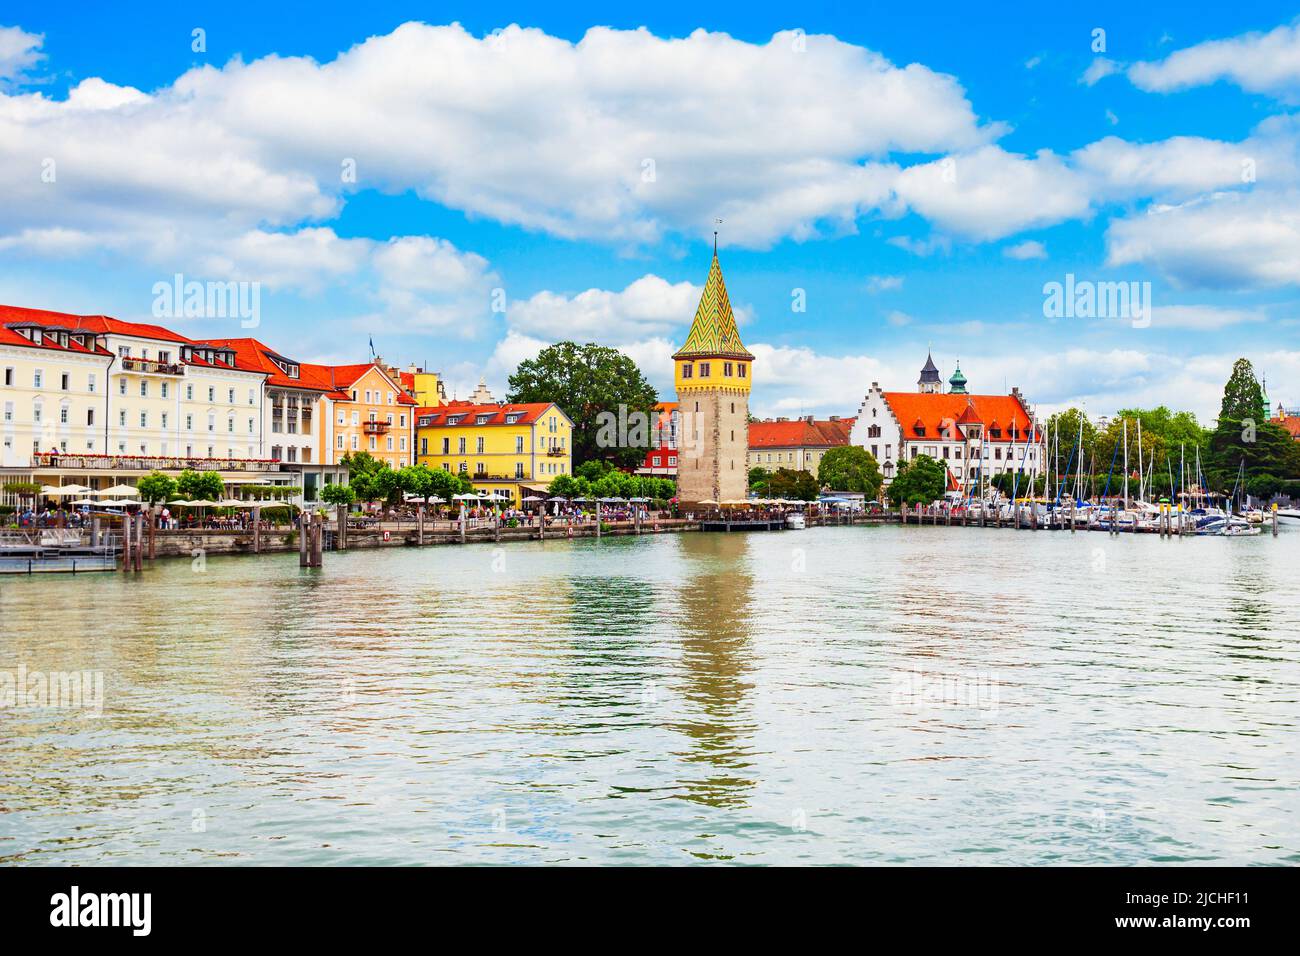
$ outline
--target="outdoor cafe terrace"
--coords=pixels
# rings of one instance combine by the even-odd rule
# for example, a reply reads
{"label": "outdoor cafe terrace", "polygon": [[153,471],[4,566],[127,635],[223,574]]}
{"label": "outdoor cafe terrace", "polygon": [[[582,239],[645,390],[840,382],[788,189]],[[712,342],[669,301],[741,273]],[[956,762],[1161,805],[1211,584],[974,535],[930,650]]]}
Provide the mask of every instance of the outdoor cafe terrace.
{"label": "outdoor cafe terrace", "polygon": [[33,454],[31,466],[27,470],[52,468],[88,471],[177,471],[184,470],[232,472],[280,472],[282,462],[277,459],[178,457],[48,453]]}

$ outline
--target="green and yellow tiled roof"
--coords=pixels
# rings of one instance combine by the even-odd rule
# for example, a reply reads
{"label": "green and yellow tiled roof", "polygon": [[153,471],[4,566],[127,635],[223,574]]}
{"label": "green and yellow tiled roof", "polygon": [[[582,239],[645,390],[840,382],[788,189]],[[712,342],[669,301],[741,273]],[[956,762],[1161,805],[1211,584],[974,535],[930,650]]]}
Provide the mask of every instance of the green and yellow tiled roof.
{"label": "green and yellow tiled roof", "polygon": [[753,355],[748,352],[741,341],[716,253],[713,258],[707,281],[688,336],[682,348],[675,353],[674,358],[699,357],[726,357],[752,359]]}

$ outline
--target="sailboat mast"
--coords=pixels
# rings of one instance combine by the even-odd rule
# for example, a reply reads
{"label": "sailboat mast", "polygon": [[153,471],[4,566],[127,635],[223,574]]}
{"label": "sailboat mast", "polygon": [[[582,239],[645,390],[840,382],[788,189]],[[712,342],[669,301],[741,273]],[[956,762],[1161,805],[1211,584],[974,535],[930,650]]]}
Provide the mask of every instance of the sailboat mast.
{"label": "sailboat mast", "polygon": [[1128,446],[1127,419],[1123,419],[1124,466],[1124,488],[1125,510],[1128,510],[1130,504],[1129,491],[1129,473]]}

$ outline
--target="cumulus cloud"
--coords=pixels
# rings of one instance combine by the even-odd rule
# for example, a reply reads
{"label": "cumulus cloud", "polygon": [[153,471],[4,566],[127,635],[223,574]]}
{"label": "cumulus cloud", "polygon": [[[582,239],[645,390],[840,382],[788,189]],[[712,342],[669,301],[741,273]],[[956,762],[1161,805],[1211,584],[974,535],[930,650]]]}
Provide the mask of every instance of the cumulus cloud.
{"label": "cumulus cloud", "polygon": [[867,285],[867,291],[872,294],[878,294],[883,292],[896,291],[902,288],[904,281],[903,276],[893,275],[873,275],[868,278]]}
{"label": "cumulus cloud", "polygon": [[592,288],[574,295],[545,291],[511,304],[508,309],[508,320],[512,329],[520,333],[553,341],[567,338],[582,342],[595,340],[613,345],[637,341],[647,336],[664,334],[691,321],[703,289],[688,282],[671,283],[653,274],[648,274],[631,283],[620,292]]}
{"label": "cumulus cloud", "polygon": [[997,239],[1018,231],[1087,215],[1090,204],[1089,183],[1061,158],[1046,150],[1030,157],[1010,153],[992,144],[975,151],[907,168],[898,176],[897,193],[907,205],[939,226],[965,236],[983,240]]}
{"label": "cumulus cloud", "polygon": [[1177,205],[1154,205],[1146,214],[1112,222],[1106,234],[1108,264],[1151,264],[1181,286],[1215,288],[1300,286],[1300,191],[1292,190],[1276,195],[1264,193],[1223,193]]}
{"label": "cumulus cloud", "polygon": [[1122,70],[1122,65],[1108,58],[1099,56],[1093,60],[1080,78],[1080,82],[1091,87],[1104,78]]}
{"label": "cumulus cloud", "polygon": [[21,79],[38,63],[45,57],[41,49],[44,39],[43,35],[29,33],[18,27],[0,26],[0,91],[4,90],[6,85]]}
{"label": "cumulus cloud", "polygon": [[1278,27],[1267,33],[1254,32],[1231,38],[1204,42],[1175,52],[1161,61],[1134,63],[1128,70],[1129,79],[1137,86],[1145,91],[1166,93],[1226,80],[1250,92],[1270,94],[1294,102],[1300,94],[1300,22]]}

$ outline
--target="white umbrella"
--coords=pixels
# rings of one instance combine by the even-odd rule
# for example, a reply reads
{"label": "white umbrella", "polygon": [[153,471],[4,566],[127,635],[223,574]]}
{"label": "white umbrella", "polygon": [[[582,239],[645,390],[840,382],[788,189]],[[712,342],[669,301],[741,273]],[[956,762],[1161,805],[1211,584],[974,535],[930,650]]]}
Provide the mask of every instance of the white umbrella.
{"label": "white umbrella", "polygon": [[56,486],[48,485],[42,486],[39,494],[49,497],[58,497],[75,495],[88,493],[92,490],[82,485],[71,484],[73,485]]}
{"label": "white umbrella", "polygon": [[128,507],[133,506],[137,507],[144,506],[141,501],[130,499],[119,499],[113,501],[104,503],[104,507]]}
{"label": "white umbrella", "polygon": [[222,507],[251,507],[251,503],[238,499],[230,498],[226,498],[217,503],[217,506]]}
{"label": "white umbrella", "polygon": [[138,489],[133,486],[123,484],[119,484],[107,489],[102,489],[93,493],[102,497],[120,497],[133,495],[137,493]]}
{"label": "white umbrella", "polygon": [[185,502],[186,505],[193,507],[214,507],[219,506],[217,502],[204,499],[198,499]]}
{"label": "white umbrella", "polygon": [[526,502],[534,502],[546,500],[540,496],[534,495],[530,495],[523,498],[522,500]]}
{"label": "white umbrella", "polygon": [[475,501],[479,500],[480,496],[472,493],[464,493],[453,496],[453,500],[460,501]]}
{"label": "white umbrella", "polygon": [[83,498],[70,502],[71,505],[80,507],[81,506],[94,506],[100,504],[95,499]]}

